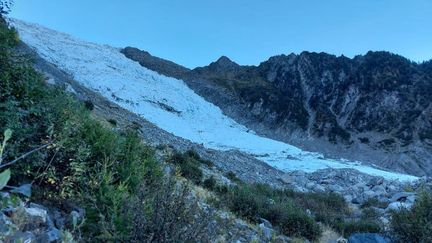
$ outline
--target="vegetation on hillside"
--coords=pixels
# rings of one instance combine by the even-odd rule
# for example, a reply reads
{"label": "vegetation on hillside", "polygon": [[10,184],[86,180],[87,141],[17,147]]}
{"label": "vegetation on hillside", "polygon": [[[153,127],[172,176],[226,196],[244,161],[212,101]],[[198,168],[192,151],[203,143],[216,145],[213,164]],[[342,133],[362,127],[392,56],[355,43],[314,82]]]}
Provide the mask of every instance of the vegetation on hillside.
{"label": "vegetation on hillside", "polygon": [[397,242],[432,242],[432,194],[425,192],[423,192],[414,204],[411,209],[401,208],[400,210],[392,212],[391,228],[392,234]]}
{"label": "vegetation on hillside", "polygon": [[189,151],[183,154],[176,153],[168,160],[179,168],[180,174],[194,183],[214,192],[217,197],[212,201],[213,205],[219,208],[233,212],[238,216],[252,223],[260,223],[262,219],[267,220],[283,234],[293,237],[305,238],[311,240],[316,240],[320,237],[322,230],[321,224],[330,226],[335,230],[345,236],[349,236],[353,233],[364,232],[380,232],[382,229],[378,218],[374,212],[366,212],[360,219],[352,220],[352,213],[343,197],[334,193],[304,193],[286,189],[276,189],[264,184],[250,184],[243,182],[230,171],[224,175],[234,183],[230,186],[218,183],[215,178],[211,176],[205,179],[199,166],[206,162],[193,151]]}
{"label": "vegetation on hillside", "polygon": [[[4,151],[3,160],[10,161],[35,148],[42,148],[10,166],[12,173],[9,185],[17,185],[31,182],[33,189],[32,201],[38,201],[59,208],[69,213],[76,205],[85,209],[85,219],[79,228],[71,227],[67,230],[72,232],[76,239],[87,241],[130,241],[138,234],[136,228],[146,221],[146,231],[139,232],[160,241],[166,241],[174,237],[181,241],[194,237],[206,239],[211,235],[195,230],[194,223],[204,227],[206,220],[199,220],[208,216],[199,208],[193,207],[195,199],[187,197],[189,190],[186,186],[173,186],[169,179],[163,176],[160,166],[154,159],[153,150],[141,142],[140,138],[132,131],[115,131],[92,118],[91,112],[83,102],[77,101],[60,87],[49,86],[44,82],[44,77],[33,69],[27,57],[17,55],[14,49],[19,43],[18,35],[15,30],[8,27],[5,21],[0,22],[0,132],[9,129],[14,132]],[[160,193],[175,195],[175,203],[184,205],[181,209],[182,219],[174,218],[168,223],[177,225],[175,230],[166,228],[172,226],[158,223],[165,215],[176,214],[180,208],[173,207],[157,208],[161,199],[154,195]],[[144,203],[149,206],[143,215],[136,207]]]}

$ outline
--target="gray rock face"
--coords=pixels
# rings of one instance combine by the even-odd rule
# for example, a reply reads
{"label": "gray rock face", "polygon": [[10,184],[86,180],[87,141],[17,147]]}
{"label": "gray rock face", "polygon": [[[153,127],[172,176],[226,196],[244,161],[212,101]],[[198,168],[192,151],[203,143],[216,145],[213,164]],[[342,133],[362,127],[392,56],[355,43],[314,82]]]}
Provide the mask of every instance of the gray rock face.
{"label": "gray rock face", "polygon": [[400,192],[393,195],[390,200],[393,202],[408,202],[413,203],[415,201],[416,193],[414,192]]}
{"label": "gray rock face", "polygon": [[358,233],[351,235],[348,240],[348,243],[390,243],[391,241],[389,239],[382,236],[378,234],[366,233]]}
{"label": "gray rock face", "polygon": [[139,62],[144,66],[169,76],[183,79],[194,91],[219,107],[228,115],[261,135],[287,142],[311,151],[321,152],[331,157],[340,157],[378,164],[386,168],[419,175],[432,175],[432,68],[430,64],[415,64],[400,56],[384,52],[370,52],[363,56],[358,56],[352,59],[325,54],[304,52],[299,55],[294,54],[275,56],[257,66],[241,66],[224,57],[208,66],[188,71],[183,69],[182,73],[167,70],[163,62],[156,58],[149,60],[149,54],[126,48],[123,52],[126,56]]}
{"label": "gray rock face", "polygon": [[5,203],[1,209],[0,207],[0,242],[59,242],[61,237],[61,233],[59,229],[55,227],[47,209],[40,205],[32,203],[27,205],[17,197],[12,200],[8,193],[2,193],[0,196],[0,200]]}
{"label": "gray rock face", "polygon": [[274,230],[272,228],[268,227],[263,223],[262,223],[258,225],[260,226],[259,227],[262,232],[263,237],[267,240],[270,241],[272,238],[274,234]]}
{"label": "gray rock face", "polygon": [[123,54],[137,61],[142,65],[161,74],[172,77],[179,78],[181,79],[186,73],[190,71],[190,70],[182,66],[170,61],[166,60],[153,56],[149,53],[132,47],[127,47],[122,50]]}

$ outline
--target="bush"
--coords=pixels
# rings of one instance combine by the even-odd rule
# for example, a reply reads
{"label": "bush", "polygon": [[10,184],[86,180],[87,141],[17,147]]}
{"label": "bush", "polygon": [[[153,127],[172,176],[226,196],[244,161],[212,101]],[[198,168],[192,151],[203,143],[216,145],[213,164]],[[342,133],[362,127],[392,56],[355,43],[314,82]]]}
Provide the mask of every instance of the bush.
{"label": "bush", "polygon": [[379,219],[381,215],[380,214],[378,211],[372,208],[367,208],[362,210],[361,217],[359,217],[363,220],[368,220],[372,221],[379,222],[380,219]]}
{"label": "bush", "polygon": [[391,220],[390,224],[392,233],[395,238],[398,242],[432,242],[432,194],[424,192],[419,197],[410,210],[408,209],[402,208],[398,211],[393,211],[391,215]]}
{"label": "bush", "polygon": [[376,198],[371,198],[362,203],[361,208],[365,208],[374,207],[381,208],[385,209],[388,205],[388,203],[380,201]]}
{"label": "bush", "polygon": [[336,225],[335,229],[345,237],[349,237],[351,235],[355,233],[378,233],[382,230],[380,226],[377,222],[369,220],[360,220],[356,221],[353,221],[341,222]]}
{"label": "bush", "polygon": [[237,177],[235,173],[231,171],[230,171],[225,174],[227,178],[231,180],[233,182],[241,182],[241,180]]}
{"label": "bush", "polygon": [[241,184],[230,188],[224,196],[226,203],[231,210],[240,216],[248,219],[254,222],[259,222],[260,217],[268,220],[273,224],[280,229],[282,233],[290,236],[305,237],[312,240],[317,238],[320,234],[320,227],[315,223],[314,219],[307,214],[304,209],[299,206],[291,196],[292,192],[288,191],[273,189],[267,185],[257,184],[250,185],[241,183]]}
{"label": "bush", "polygon": [[207,165],[208,167],[212,167],[214,166],[213,162],[208,160],[202,159],[198,153],[196,151],[192,150],[189,150],[185,152],[185,156],[189,157],[191,159],[195,160],[195,162],[199,162],[199,163]]}
{"label": "bush", "polygon": [[200,158],[197,153],[192,153],[188,151],[189,152],[187,152],[183,154],[177,152],[173,154],[169,161],[179,167],[181,175],[186,178],[190,180],[196,184],[200,184],[202,181],[203,174],[200,168]]}
{"label": "bush", "polygon": [[86,100],[84,103],[86,109],[90,110],[90,111],[94,110],[94,105],[92,101],[90,100]]}
{"label": "bush", "polygon": [[108,119],[108,121],[112,126],[116,127],[117,125],[117,121],[114,119]]}
{"label": "bush", "polygon": [[345,200],[341,195],[334,193],[292,193],[292,196],[301,207],[309,209],[315,216],[315,219],[320,222],[333,226],[342,221],[346,218],[349,213],[348,207]]}
{"label": "bush", "polygon": [[215,227],[212,222],[214,218],[214,212],[211,210],[206,211],[200,208],[197,200],[191,197],[191,193],[186,185],[180,184],[171,179],[167,179],[164,183],[158,185],[154,188],[142,187],[138,197],[131,205],[128,209],[131,212],[133,220],[133,227],[130,241],[136,242],[211,242],[215,235]]}
{"label": "bush", "polygon": [[204,180],[203,185],[203,187],[207,189],[212,191],[216,188],[217,184],[217,183],[214,177],[212,176]]}

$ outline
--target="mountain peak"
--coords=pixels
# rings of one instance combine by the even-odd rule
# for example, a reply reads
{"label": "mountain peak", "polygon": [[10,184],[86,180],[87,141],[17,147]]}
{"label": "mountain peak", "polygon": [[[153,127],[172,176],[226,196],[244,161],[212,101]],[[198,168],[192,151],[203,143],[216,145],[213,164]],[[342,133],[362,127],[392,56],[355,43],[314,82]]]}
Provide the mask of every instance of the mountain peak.
{"label": "mountain peak", "polygon": [[232,68],[240,66],[238,64],[234,62],[226,56],[221,56],[217,61],[213,63],[219,67],[224,68]]}

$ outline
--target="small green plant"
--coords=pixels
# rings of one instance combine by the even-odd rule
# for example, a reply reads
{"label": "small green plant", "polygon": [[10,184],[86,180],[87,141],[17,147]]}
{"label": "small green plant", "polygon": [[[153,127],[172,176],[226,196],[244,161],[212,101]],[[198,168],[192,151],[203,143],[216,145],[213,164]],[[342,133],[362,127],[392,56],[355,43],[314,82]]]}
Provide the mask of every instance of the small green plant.
{"label": "small green plant", "polygon": [[241,180],[237,177],[235,173],[231,171],[230,171],[225,174],[227,178],[231,180],[233,182],[241,182]]}
{"label": "small green plant", "polygon": [[[3,141],[0,147],[0,164],[1,166],[4,150],[5,148],[8,140],[12,137],[12,131],[9,129],[7,129],[6,131],[5,129]],[[7,169],[0,173],[0,190],[2,190],[7,184],[10,179],[11,175],[11,171],[8,169]]]}

